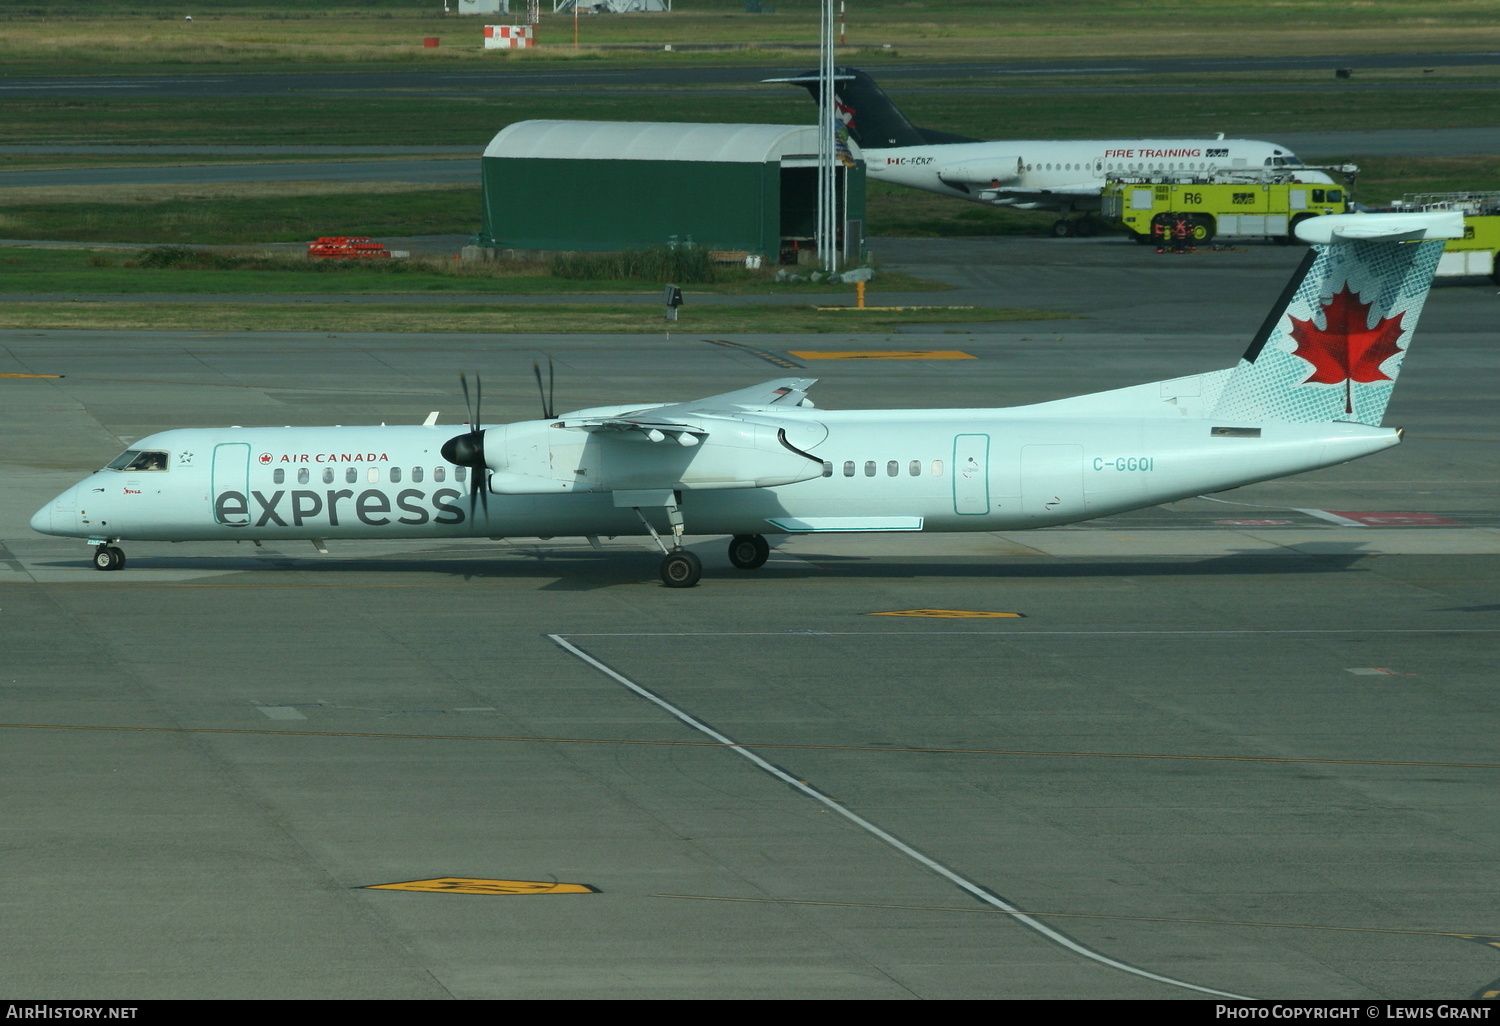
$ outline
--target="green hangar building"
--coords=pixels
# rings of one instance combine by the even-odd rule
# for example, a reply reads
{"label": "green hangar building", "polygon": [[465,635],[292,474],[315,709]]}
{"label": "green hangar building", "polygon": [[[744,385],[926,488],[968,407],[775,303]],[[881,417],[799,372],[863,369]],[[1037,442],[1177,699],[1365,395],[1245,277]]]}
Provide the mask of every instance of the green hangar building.
{"label": "green hangar building", "polygon": [[[607,251],[665,245],[674,240],[770,261],[794,262],[814,245],[817,199],[817,129],[813,126],[530,120],[511,124],[496,135],[484,152],[482,163],[483,224],[473,244],[494,250]],[[860,154],[851,145],[850,166],[837,165],[841,252],[848,261],[862,258],[866,176]]]}

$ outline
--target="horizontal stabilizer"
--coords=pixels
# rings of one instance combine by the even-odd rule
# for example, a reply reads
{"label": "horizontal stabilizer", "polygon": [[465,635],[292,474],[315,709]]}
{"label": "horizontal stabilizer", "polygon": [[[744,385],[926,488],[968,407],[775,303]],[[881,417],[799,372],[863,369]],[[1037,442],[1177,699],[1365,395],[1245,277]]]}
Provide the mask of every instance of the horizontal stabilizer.
{"label": "horizontal stabilizer", "polygon": [[1436,239],[1462,238],[1464,233],[1463,215],[1456,211],[1434,211],[1388,214],[1340,214],[1306,219],[1296,226],[1296,235],[1304,241],[1315,244],[1328,244],[1341,241],[1376,241],[1397,242]]}

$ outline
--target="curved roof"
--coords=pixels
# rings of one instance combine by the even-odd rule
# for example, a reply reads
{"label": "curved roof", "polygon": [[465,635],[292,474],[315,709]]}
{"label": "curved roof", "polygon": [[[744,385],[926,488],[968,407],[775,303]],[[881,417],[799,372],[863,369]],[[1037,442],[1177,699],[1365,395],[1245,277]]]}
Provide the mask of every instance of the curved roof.
{"label": "curved roof", "polygon": [[753,163],[772,163],[787,155],[817,154],[817,132],[815,126],[774,125],[533,120],[513,123],[495,135],[483,156],[516,159],[652,160]]}

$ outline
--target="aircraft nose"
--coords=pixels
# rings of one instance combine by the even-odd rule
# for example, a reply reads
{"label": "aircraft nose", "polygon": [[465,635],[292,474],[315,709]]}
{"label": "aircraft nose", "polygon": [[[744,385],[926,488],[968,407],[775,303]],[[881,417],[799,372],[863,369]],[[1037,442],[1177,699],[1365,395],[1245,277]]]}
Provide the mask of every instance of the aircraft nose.
{"label": "aircraft nose", "polygon": [[30,520],[30,525],[33,530],[43,534],[67,534],[76,533],[77,523],[77,485],[61,493],[36,512]]}

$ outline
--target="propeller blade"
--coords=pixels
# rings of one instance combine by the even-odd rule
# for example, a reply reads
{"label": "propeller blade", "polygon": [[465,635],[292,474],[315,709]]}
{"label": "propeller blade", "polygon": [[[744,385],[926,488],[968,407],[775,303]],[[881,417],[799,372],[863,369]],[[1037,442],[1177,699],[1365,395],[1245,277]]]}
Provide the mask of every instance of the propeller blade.
{"label": "propeller blade", "polygon": [[466,373],[461,371],[460,374],[460,379],[465,401],[467,418],[471,431],[477,429],[477,421],[474,412],[474,408],[470,400],[470,393]]}
{"label": "propeller blade", "polygon": [[555,416],[553,408],[553,396],[555,380],[555,372],[553,362],[549,355],[548,360],[548,381],[544,387],[538,362],[533,361],[533,370],[537,383],[542,402],[543,415],[545,419],[551,419]]}

